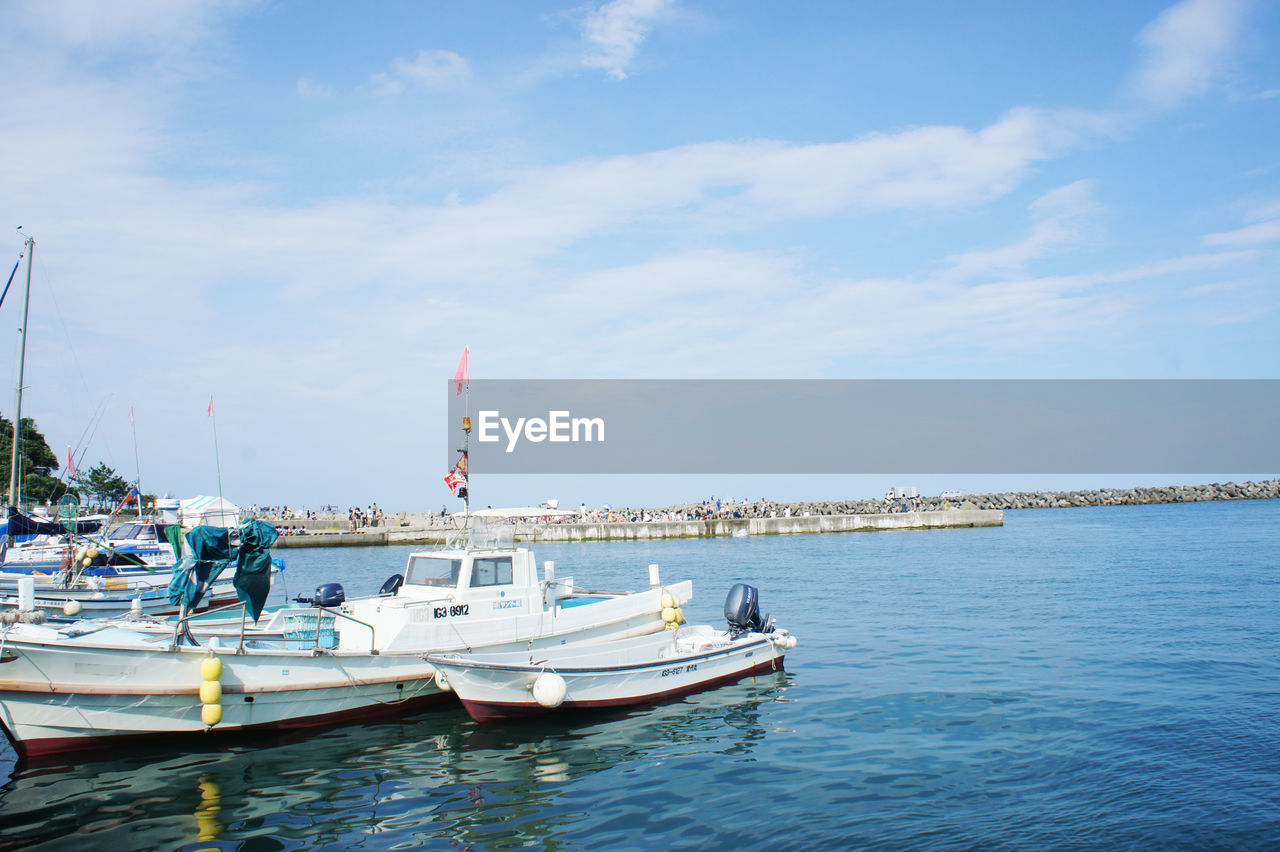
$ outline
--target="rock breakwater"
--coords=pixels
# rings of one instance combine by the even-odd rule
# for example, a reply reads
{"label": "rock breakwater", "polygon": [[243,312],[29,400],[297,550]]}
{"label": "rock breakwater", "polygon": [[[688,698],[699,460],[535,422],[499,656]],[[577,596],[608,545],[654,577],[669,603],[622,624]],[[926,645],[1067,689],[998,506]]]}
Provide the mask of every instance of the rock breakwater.
{"label": "rock breakwater", "polygon": [[[958,506],[982,509],[1014,510],[1019,509],[1138,505],[1248,499],[1280,499],[1280,479],[1239,483],[1213,483],[1204,485],[1119,488],[1065,491],[1008,492],[981,494],[967,494],[957,498],[921,497],[907,500],[910,508],[920,511],[931,511]],[[879,499],[788,503],[769,503],[770,511],[790,509],[790,515],[817,514],[871,514],[901,511],[902,500]]]}

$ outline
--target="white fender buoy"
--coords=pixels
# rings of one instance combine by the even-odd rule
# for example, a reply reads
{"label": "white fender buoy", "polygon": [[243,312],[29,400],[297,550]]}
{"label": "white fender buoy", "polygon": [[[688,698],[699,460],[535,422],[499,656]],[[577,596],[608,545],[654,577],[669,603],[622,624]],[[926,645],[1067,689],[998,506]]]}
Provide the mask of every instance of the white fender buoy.
{"label": "white fender buoy", "polygon": [[434,678],[435,685],[443,692],[451,692],[452,688],[444,671],[437,669]]}
{"label": "white fender buoy", "polygon": [[532,693],[534,698],[540,706],[547,708],[554,708],[560,706],[566,697],[567,689],[564,679],[554,672],[544,672],[533,682]]}
{"label": "white fender buoy", "polygon": [[79,614],[82,609],[82,605],[78,600],[72,599],[66,601],[62,608],[65,615],[73,617]]}

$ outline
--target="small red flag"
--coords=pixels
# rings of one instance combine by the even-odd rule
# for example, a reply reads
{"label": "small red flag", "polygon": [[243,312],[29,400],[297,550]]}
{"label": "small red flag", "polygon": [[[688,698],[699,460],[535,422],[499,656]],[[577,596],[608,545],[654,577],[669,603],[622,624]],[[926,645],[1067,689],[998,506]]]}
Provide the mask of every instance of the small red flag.
{"label": "small red flag", "polygon": [[463,352],[453,379],[457,391],[457,395],[461,395],[463,390],[464,385],[469,385],[469,348],[465,346]]}
{"label": "small red flag", "polygon": [[208,412],[208,417],[212,418],[214,415],[214,407],[213,396],[211,395],[208,405],[207,414]]}
{"label": "small red flag", "polygon": [[68,444],[67,451],[67,473],[70,478],[75,478],[77,475],[77,470],[74,461],[74,457],[72,447]]}
{"label": "small red flag", "polygon": [[456,495],[459,487],[465,482],[465,478],[456,466],[444,477],[444,481],[454,495]]}

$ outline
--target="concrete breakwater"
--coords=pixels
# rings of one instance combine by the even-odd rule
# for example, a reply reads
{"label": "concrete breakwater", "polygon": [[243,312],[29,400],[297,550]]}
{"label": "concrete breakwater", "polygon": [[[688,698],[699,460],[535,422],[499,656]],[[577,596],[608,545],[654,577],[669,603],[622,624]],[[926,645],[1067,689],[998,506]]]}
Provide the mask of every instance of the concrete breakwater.
{"label": "concrete breakwater", "polygon": [[[889,499],[750,504],[731,511],[744,517],[731,517],[726,509],[718,515],[679,520],[593,521],[577,523],[520,523],[512,528],[518,541],[636,540],[662,538],[941,528],[1003,525],[1003,511],[1021,509],[1133,505],[1247,499],[1280,499],[1280,479],[1239,483],[1042,492],[1010,492],[965,495],[959,498],[923,497],[908,500],[910,511],[902,511],[903,501]],[[407,513],[388,517],[388,526],[354,531],[345,530],[345,519],[274,520],[282,528],[305,529],[307,533],[281,536],[275,547],[342,546],[431,543],[443,542],[447,530],[438,515]],[[652,510],[626,510],[632,515],[656,517],[698,514],[707,510],[706,504],[688,504]]]}
{"label": "concrete breakwater", "polygon": [[[541,524],[537,523],[518,523],[510,527],[517,542],[633,540],[760,535],[999,526],[1003,525],[1003,511],[953,508],[927,512],[907,512],[861,515],[802,515],[791,517],[749,518],[714,518],[702,520],[574,523]],[[443,541],[446,530],[438,525],[409,525],[349,532],[334,530],[282,536],[273,547],[355,546],[393,544],[438,543]]]}

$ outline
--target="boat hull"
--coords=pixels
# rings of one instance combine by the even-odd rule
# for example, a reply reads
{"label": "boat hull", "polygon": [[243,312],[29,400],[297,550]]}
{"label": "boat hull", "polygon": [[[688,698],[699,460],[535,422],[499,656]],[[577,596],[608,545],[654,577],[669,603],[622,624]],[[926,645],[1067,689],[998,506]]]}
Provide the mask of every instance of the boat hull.
{"label": "boat hull", "polygon": [[[527,665],[514,665],[507,661],[512,655],[433,655],[429,658],[442,671],[469,714],[478,723],[489,724],[517,718],[655,703],[783,669],[786,648],[766,635],[756,634],[708,649],[676,653],[665,647],[675,641],[662,635],[615,643],[623,650],[604,663],[584,665],[582,660],[569,659],[558,662],[553,654],[537,660],[532,654]],[[563,701],[547,707],[536,699],[535,684],[547,671],[559,677],[564,685]],[[633,649],[653,648],[655,652],[637,660]]]}
{"label": "boat hull", "polygon": [[403,712],[443,698],[433,679],[436,670],[418,654],[368,655],[248,648],[244,654],[214,653],[222,662],[221,693],[222,721],[211,727],[202,722],[201,663],[212,654],[208,648],[167,649],[167,638],[135,640],[135,647],[149,643],[158,647],[111,648],[85,643],[80,647],[8,637],[0,653],[0,720],[21,756],[36,757],[121,744],[142,738],[294,729]]}

